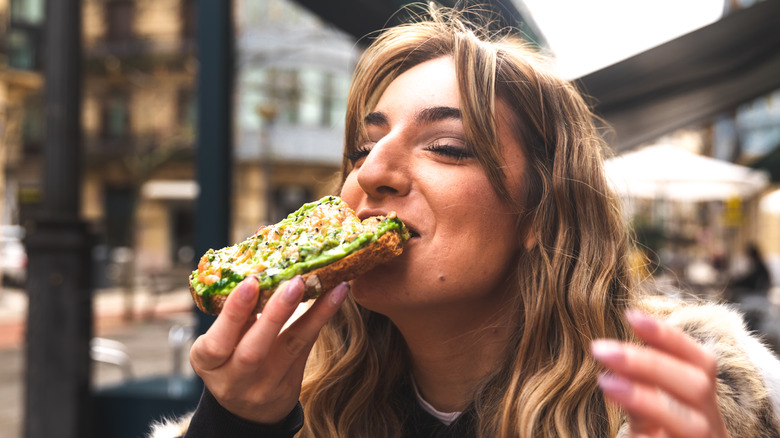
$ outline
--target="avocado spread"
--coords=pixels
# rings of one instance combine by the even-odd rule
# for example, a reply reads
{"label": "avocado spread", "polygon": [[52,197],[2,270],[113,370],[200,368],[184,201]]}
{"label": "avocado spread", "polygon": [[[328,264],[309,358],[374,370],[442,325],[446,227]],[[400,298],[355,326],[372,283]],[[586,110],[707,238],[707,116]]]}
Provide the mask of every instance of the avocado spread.
{"label": "avocado spread", "polygon": [[303,206],[278,223],[260,228],[256,234],[237,244],[218,250],[210,249],[201,258],[198,267],[190,276],[190,283],[196,293],[206,298],[214,294],[227,295],[247,276],[254,275],[258,278],[261,289],[271,289],[283,281],[333,262],[371,243],[390,230],[401,229],[404,240],[408,238],[408,232],[402,222],[393,214],[369,218],[361,222],[350,208],[337,196],[329,196]]}

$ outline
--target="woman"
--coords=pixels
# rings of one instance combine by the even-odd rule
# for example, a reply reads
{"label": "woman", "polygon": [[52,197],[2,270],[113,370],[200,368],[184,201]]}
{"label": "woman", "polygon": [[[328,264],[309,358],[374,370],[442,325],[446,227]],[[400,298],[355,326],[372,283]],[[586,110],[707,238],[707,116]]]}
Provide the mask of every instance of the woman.
{"label": "woman", "polygon": [[[740,321],[725,308],[667,304],[639,296],[641,273],[631,270],[631,246],[616,196],[610,191],[603,170],[603,146],[588,108],[572,85],[550,73],[533,51],[508,35],[487,36],[446,10],[430,8],[430,19],[387,30],[373,42],[360,61],[349,96],[341,196],[362,217],[396,211],[413,233],[401,257],[319,298],[308,310],[283,331],[302,297],[301,279],[286,282],[257,319],[250,313],[258,294],[254,278],[241,283],[210,330],[194,343],[190,362],[208,387],[185,436],[293,436],[319,437],[690,436],[780,436],[780,400],[769,389],[776,358],[742,330]],[[731,318],[727,328],[716,314]],[[748,342],[753,352],[735,343]]]}

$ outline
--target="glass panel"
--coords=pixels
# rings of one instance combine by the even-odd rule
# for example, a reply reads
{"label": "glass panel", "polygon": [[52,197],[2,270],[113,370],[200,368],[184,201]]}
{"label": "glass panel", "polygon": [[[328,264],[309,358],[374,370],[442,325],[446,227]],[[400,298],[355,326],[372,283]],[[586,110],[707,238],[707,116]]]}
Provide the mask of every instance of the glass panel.
{"label": "glass panel", "polygon": [[45,15],[45,0],[13,0],[11,4],[11,18],[14,23],[22,23],[32,25],[39,25],[43,24]]}
{"label": "glass panel", "polygon": [[323,109],[325,87],[323,74],[317,70],[305,69],[300,72],[301,92],[299,105],[300,111],[300,123],[303,125],[316,126],[321,124],[323,120],[324,107]]}
{"label": "glass panel", "polygon": [[107,98],[104,107],[103,129],[104,137],[112,139],[119,139],[127,137],[129,133],[129,102],[127,96],[123,94],[113,94]]}

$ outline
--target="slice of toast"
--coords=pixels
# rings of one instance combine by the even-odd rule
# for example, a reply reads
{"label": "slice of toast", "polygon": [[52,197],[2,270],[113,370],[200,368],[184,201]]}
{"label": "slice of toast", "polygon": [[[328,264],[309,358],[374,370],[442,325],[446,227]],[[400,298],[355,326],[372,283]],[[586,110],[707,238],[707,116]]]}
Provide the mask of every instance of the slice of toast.
{"label": "slice of toast", "polygon": [[244,241],[217,251],[210,250],[202,257],[198,268],[190,276],[190,290],[194,301],[202,312],[217,315],[233,288],[248,275],[255,275],[260,283],[260,296],[255,310],[260,312],[282,281],[301,275],[306,285],[304,300],[313,299],[344,281],[349,281],[401,254],[409,234],[402,222],[393,213],[360,221],[352,210],[337,197],[330,196],[313,203],[306,204],[278,224],[262,228]]}

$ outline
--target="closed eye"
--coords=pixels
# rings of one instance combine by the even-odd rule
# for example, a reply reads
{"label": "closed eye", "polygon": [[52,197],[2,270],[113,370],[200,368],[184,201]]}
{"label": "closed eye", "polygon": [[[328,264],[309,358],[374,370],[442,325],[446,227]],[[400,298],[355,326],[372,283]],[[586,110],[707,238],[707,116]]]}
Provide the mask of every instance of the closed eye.
{"label": "closed eye", "polygon": [[344,154],[344,157],[349,160],[353,165],[359,160],[367,156],[372,148],[365,144],[359,146],[354,150],[350,152]]}
{"label": "closed eye", "polygon": [[458,161],[471,158],[474,156],[470,151],[464,148],[459,146],[455,146],[444,144],[433,144],[426,147],[426,150],[448,158],[452,158]]}

